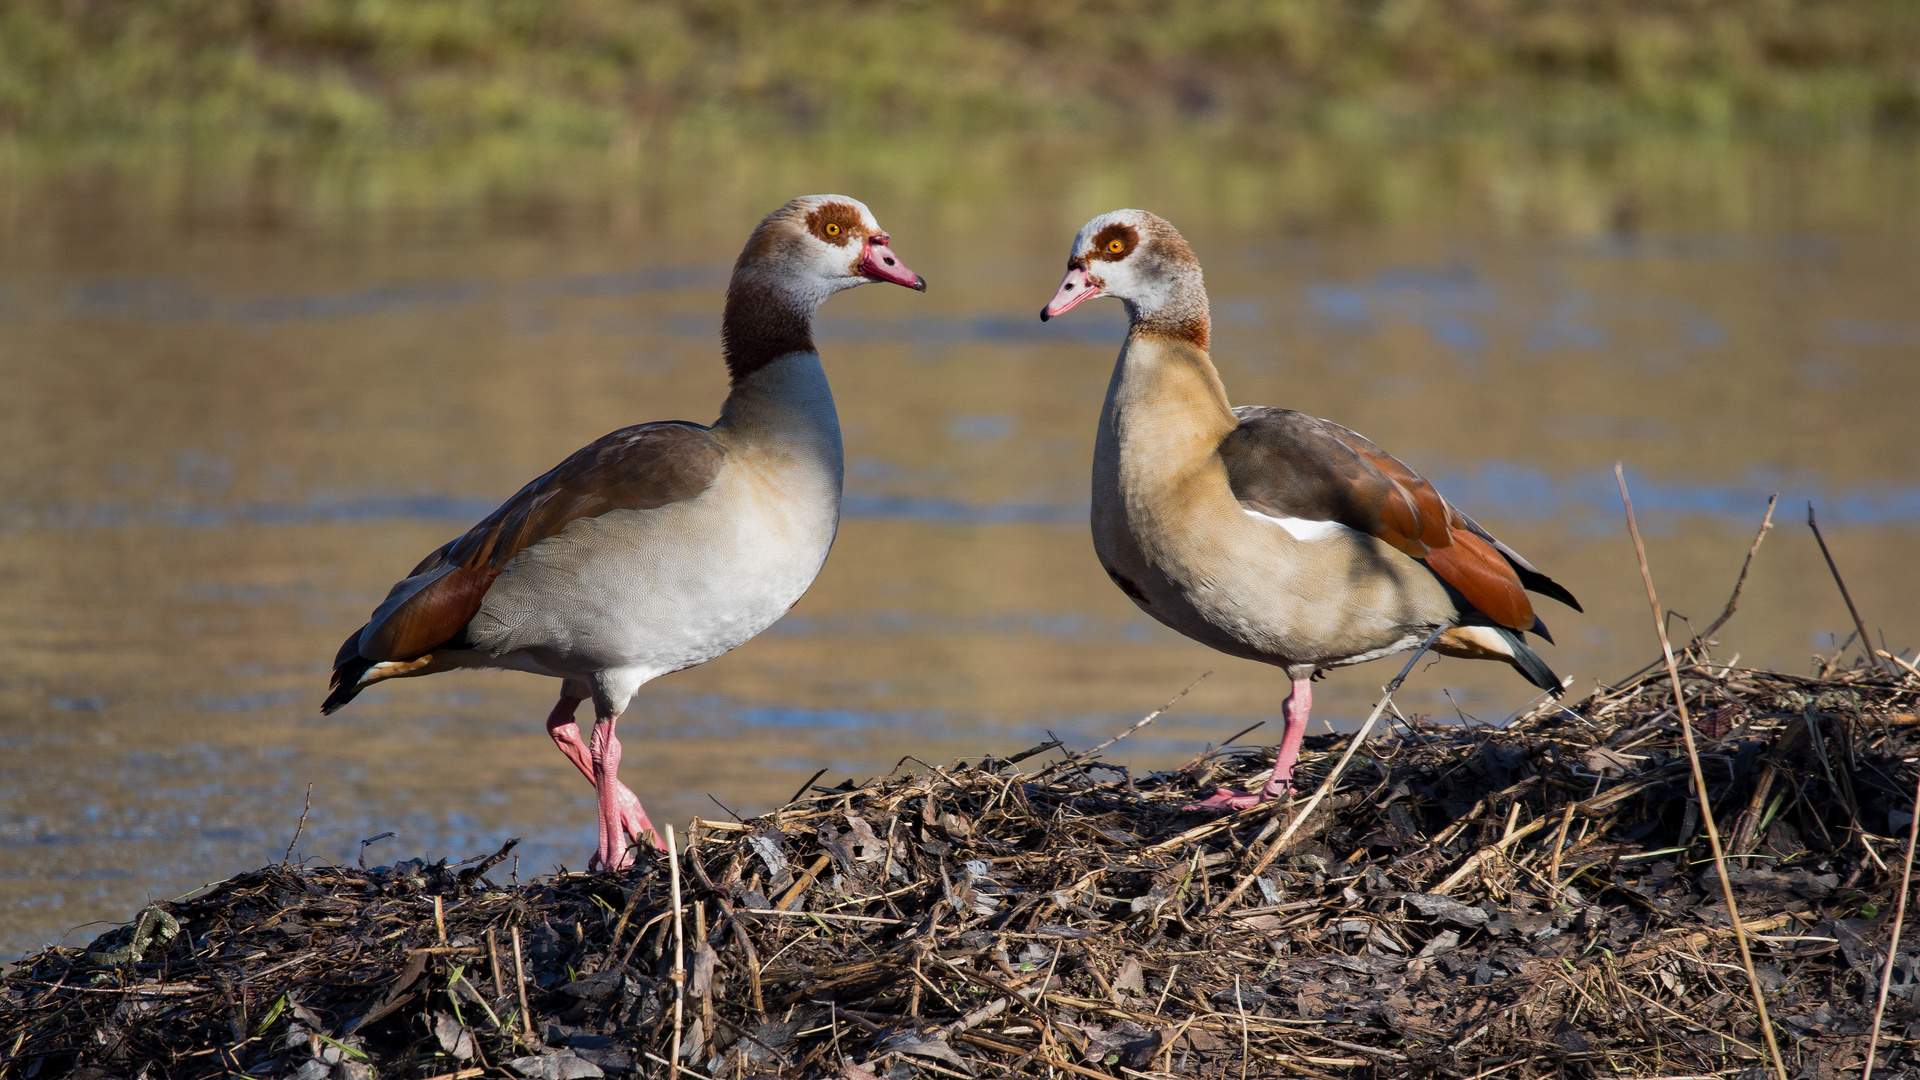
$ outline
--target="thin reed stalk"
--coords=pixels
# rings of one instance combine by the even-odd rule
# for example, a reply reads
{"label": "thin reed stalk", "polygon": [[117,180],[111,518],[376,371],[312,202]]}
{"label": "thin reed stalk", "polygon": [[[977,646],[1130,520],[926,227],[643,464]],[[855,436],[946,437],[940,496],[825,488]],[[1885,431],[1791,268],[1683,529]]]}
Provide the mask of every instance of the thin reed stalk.
{"label": "thin reed stalk", "polygon": [[674,827],[670,824],[666,826],[667,852],[669,859],[671,902],[673,911],[674,950],[673,966],[670,975],[674,988],[673,1023],[670,1052],[672,1076],[677,1077],[681,1074],[682,1032],[686,975],[684,961],[684,907],[682,896],[680,868]]}
{"label": "thin reed stalk", "polygon": [[1560,892],[1561,888],[1559,876],[1566,837],[1576,805],[1569,802],[1564,811],[1557,832],[1548,870],[1548,883],[1557,896]]}
{"label": "thin reed stalk", "polygon": [[1674,696],[1678,720],[1690,764],[1702,818],[1735,937],[1742,966],[1748,979],[1759,1023],[1777,1080],[1789,1080],[1768,1014],[1764,991],[1753,963],[1748,942],[1728,873],[1725,856],[1711,804],[1681,680],[1666,630],[1645,549],[1637,524],[1622,466],[1616,463],[1615,473],[1627,518],[1627,522]]}
{"label": "thin reed stalk", "polygon": [[1855,625],[1861,647],[1871,665],[1882,670],[1888,669],[1875,654],[1869,634],[1839,570],[1825,542],[1816,520],[1813,504],[1809,501],[1807,523],[1812,531]]}
{"label": "thin reed stalk", "polygon": [[1732,592],[1721,614],[1706,628],[1694,637],[1688,646],[1690,650],[1706,642],[1734,616],[1755,555],[1772,526],[1771,521],[1779,496],[1777,491],[1770,496],[1763,520],[1747,553]]}
{"label": "thin reed stalk", "polygon": [[307,788],[303,810],[296,827],[296,830],[288,844],[281,863],[284,868],[289,864],[294,847],[302,834],[311,808],[311,797],[314,784],[310,782]]}
{"label": "thin reed stalk", "polygon": [[526,978],[521,937],[519,927],[516,923],[511,930],[516,981],[521,1014],[523,1031],[530,1043],[534,1037],[533,1021],[526,987]]}

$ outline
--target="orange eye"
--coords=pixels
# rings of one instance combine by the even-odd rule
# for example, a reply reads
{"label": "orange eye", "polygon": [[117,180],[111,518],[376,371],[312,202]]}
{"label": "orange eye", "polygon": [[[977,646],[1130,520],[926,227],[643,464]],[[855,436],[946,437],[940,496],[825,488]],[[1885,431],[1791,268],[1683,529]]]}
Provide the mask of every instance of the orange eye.
{"label": "orange eye", "polygon": [[837,223],[828,223],[825,227],[825,231],[828,236],[838,236],[842,230]]}
{"label": "orange eye", "polygon": [[1124,242],[1119,239],[1112,239],[1106,247],[1112,253],[1120,253],[1124,248]]}

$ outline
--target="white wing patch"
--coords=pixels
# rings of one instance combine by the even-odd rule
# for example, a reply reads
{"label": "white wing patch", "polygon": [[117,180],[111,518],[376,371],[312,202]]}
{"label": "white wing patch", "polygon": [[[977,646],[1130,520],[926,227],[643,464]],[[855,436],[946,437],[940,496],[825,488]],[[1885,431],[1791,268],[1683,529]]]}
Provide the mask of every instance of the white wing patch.
{"label": "white wing patch", "polygon": [[1295,539],[1304,542],[1322,540],[1355,530],[1339,522],[1274,516],[1243,507],[1244,512],[1251,517],[1279,525]]}

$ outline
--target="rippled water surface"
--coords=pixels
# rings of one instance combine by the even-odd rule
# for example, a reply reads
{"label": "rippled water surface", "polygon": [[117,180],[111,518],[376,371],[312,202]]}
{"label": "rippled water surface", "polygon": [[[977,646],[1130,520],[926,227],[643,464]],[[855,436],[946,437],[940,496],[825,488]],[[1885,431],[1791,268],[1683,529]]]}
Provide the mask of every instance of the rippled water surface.
{"label": "rippled water surface", "polygon": [[[1912,148],[1821,153],[1676,147],[1638,158],[1440,155],[1313,169],[1294,152],[1020,153],[900,172],[872,153],[840,162],[829,152],[585,166],[449,194],[414,174],[389,198],[378,173],[92,166],[0,174],[0,958],[281,855],[313,785],[300,854],[351,861],[359,838],[393,830],[374,857],[467,856],[521,835],[522,873],[583,865],[593,839],[591,792],[541,732],[555,685],[526,675],[449,675],[379,687],[331,718],[317,714],[334,649],[410,565],[574,448],[617,426],[656,418],[712,419],[725,389],[715,334],[727,267],[757,217],[793,194],[838,189],[868,200],[930,292],[868,287],[829,302],[817,334],[846,428],[847,515],[826,572],[783,623],[729,656],[646,687],[624,721],[627,778],[660,821],[766,810],[824,766],[832,779],[1062,737],[1082,746],[1121,728],[1210,668],[1216,673],[1154,727],[1115,749],[1138,768],[1169,765],[1275,711],[1286,687],[1278,672],[1208,653],[1136,612],[1093,562],[1085,524],[1093,425],[1124,324],[1110,301],[1040,325],[1074,229],[1095,211],[1141,204],[1180,224],[1204,261],[1216,319],[1215,357],[1234,401],[1292,406],[1354,426],[1438,481],[1444,493],[1582,597],[1586,616],[1540,602],[1561,644],[1543,654],[1581,690],[1639,667],[1655,650],[1609,470],[1626,462],[1666,603],[1701,626],[1719,611],[1770,491],[1783,503],[1721,654],[1798,671],[1851,627],[1803,521],[1811,498],[1870,625],[1894,648],[1920,644],[1920,434],[1920,277]],[[1414,675],[1402,707],[1498,723],[1533,693],[1507,668],[1446,660]],[[1317,717],[1350,724],[1392,672],[1375,665],[1335,673],[1316,694]]]}

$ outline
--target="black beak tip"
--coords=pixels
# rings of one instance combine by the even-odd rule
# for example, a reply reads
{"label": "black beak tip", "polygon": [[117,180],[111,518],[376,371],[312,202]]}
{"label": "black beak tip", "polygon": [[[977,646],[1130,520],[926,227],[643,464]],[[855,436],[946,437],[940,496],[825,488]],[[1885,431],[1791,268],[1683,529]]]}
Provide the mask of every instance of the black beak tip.
{"label": "black beak tip", "polygon": [[1051,317],[1049,311],[1043,308],[1039,316],[1040,319],[1043,323],[1049,321]]}
{"label": "black beak tip", "polygon": [[910,287],[915,291],[923,293],[927,291],[927,283],[923,276],[916,274],[916,278],[915,283]]}

